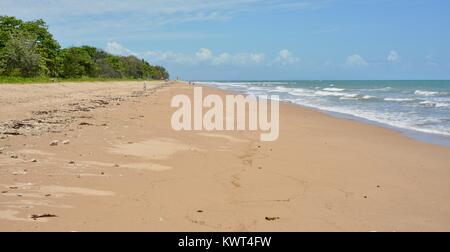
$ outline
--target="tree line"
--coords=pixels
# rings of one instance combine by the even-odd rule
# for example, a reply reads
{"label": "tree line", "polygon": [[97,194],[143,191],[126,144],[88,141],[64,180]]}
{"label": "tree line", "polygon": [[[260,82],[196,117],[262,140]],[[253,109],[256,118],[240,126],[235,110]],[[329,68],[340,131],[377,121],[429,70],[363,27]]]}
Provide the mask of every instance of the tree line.
{"label": "tree line", "polygon": [[101,78],[124,78],[147,79],[168,79],[169,75],[164,67],[151,65],[146,61],[133,56],[121,56],[113,55],[95,47],[89,46],[62,48],[49,31],[45,22],[41,19],[30,21],[25,21],[9,16],[0,16],[0,76],[11,77],[39,77],[62,78],[80,78],[84,77]]}

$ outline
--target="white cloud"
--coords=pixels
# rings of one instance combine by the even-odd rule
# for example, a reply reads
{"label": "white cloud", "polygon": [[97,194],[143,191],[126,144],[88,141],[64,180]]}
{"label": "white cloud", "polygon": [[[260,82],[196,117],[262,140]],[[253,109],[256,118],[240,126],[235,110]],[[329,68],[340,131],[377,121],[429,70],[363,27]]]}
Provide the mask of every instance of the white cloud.
{"label": "white cloud", "polygon": [[226,64],[230,62],[231,62],[232,56],[231,54],[227,53],[222,53],[213,59],[212,64],[215,65],[221,65]]}
{"label": "white cloud", "polygon": [[400,61],[400,56],[397,51],[393,50],[392,49],[389,53],[389,56],[388,54],[387,59],[390,62],[394,62],[392,63]]}
{"label": "white cloud", "polygon": [[231,64],[244,65],[255,65],[263,63],[265,60],[265,55],[262,53],[238,53],[240,54],[233,55]]}
{"label": "white cloud", "polygon": [[361,56],[357,54],[353,54],[355,55],[348,56],[346,60],[346,65],[349,66],[353,67],[354,66],[358,67],[367,66],[369,65],[367,61]]}
{"label": "white cloud", "polygon": [[278,55],[275,59],[275,62],[283,65],[292,64],[293,64],[299,61],[299,58],[294,56],[293,55],[289,50],[285,49],[279,51]]}
{"label": "white cloud", "polygon": [[256,63],[261,63],[265,61],[265,55],[262,53],[254,53],[250,54],[250,57],[251,61],[255,62]]}
{"label": "white cloud", "polygon": [[206,48],[200,48],[198,52],[196,52],[196,56],[200,61],[204,61],[209,60],[213,57],[211,50],[210,50]]}
{"label": "white cloud", "polygon": [[192,54],[181,53],[177,53],[170,51],[149,51],[141,54],[151,62],[162,63],[173,63],[185,65],[210,64],[215,66],[224,65],[238,65],[242,66],[261,65],[265,63],[265,54],[261,53],[242,53],[232,54],[227,52],[223,52],[216,55],[208,48],[200,48],[198,51]]}
{"label": "white cloud", "polygon": [[165,63],[170,62],[185,65],[191,65],[195,63],[194,61],[194,57],[187,55],[170,51],[148,51],[140,55],[145,58],[152,64],[157,63]]}
{"label": "white cloud", "polygon": [[105,51],[110,53],[112,54],[125,56],[132,55],[137,55],[137,54],[126,48],[117,42],[113,41],[114,42],[108,42],[105,48]]}
{"label": "white cloud", "polygon": [[188,65],[209,64],[213,66],[227,65],[244,66],[268,66],[274,64],[286,65],[295,63],[299,61],[299,58],[295,57],[289,50],[286,49],[280,50],[273,60],[268,60],[265,53],[255,52],[243,52],[234,54],[226,52],[222,52],[218,54],[214,54],[213,51],[207,48],[201,48],[194,53],[182,53],[171,51],[162,51],[152,50],[139,53],[131,50],[117,42],[113,41],[106,44],[105,51],[117,55],[132,55],[144,58],[154,64],[163,64],[172,63],[182,65]]}
{"label": "white cloud", "polygon": [[142,58],[143,57],[153,64],[168,63],[173,63],[183,65],[193,65],[198,63],[199,61],[197,59],[195,54],[191,55],[169,51],[147,51],[143,53],[142,54]]}

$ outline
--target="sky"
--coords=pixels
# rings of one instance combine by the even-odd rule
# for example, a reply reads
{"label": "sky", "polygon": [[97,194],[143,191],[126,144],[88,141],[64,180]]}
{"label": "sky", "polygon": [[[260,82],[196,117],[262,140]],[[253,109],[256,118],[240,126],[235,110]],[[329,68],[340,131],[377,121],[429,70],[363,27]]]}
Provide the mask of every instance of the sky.
{"label": "sky", "polygon": [[134,55],[150,62],[167,68],[172,78],[178,77],[188,80],[281,80],[372,79],[450,79],[450,1],[445,0],[249,0],[72,0],[0,0],[0,15],[11,15],[27,20],[42,18],[47,22],[50,30],[63,47],[92,45],[117,55]]}

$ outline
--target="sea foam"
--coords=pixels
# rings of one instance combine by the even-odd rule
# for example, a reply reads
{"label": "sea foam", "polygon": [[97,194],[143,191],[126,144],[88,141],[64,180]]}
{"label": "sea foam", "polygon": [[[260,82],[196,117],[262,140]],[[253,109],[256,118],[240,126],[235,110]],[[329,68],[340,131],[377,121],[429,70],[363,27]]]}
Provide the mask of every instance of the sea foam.
{"label": "sea foam", "polygon": [[450,94],[450,93],[446,92],[429,91],[420,90],[416,90],[414,93],[415,95],[422,96],[446,96]]}
{"label": "sea foam", "polygon": [[281,101],[292,102],[304,106],[354,116],[398,128],[450,136],[450,80],[444,83],[435,81],[337,81],[332,84],[318,81],[288,81],[284,82],[256,81],[247,82],[243,81],[235,82],[214,82],[214,86],[239,92],[257,94],[278,94]]}
{"label": "sea foam", "polygon": [[325,88],[322,90],[326,91],[335,92],[340,92],[346,90],[342,88]]}

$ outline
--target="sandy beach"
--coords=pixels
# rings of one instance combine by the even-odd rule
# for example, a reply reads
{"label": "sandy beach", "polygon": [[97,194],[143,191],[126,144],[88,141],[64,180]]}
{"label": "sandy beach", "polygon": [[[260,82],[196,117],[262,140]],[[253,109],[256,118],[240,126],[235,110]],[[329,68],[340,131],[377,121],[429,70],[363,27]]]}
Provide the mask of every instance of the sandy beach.
{"label": "sandy beach", "polygon": [[[450,231],[450,148],[420,142],[395,131],[351,120],[335,118],[320,112],[287,103],[280,103],[280,137],[275,142],[259,142],[259,131],[174,131],[170,124],[171,115],[176,109],[170,106],[171,98],[177,94],[193,95],[193,87],[182,83],[168,82],[149,82],[144,92],[142,82],[113,82],[109,83],[6,84],[0,86],[0,231]],[[223,96],[226,92],[210,88],[203,88],[204,95],[214,93]]]}

